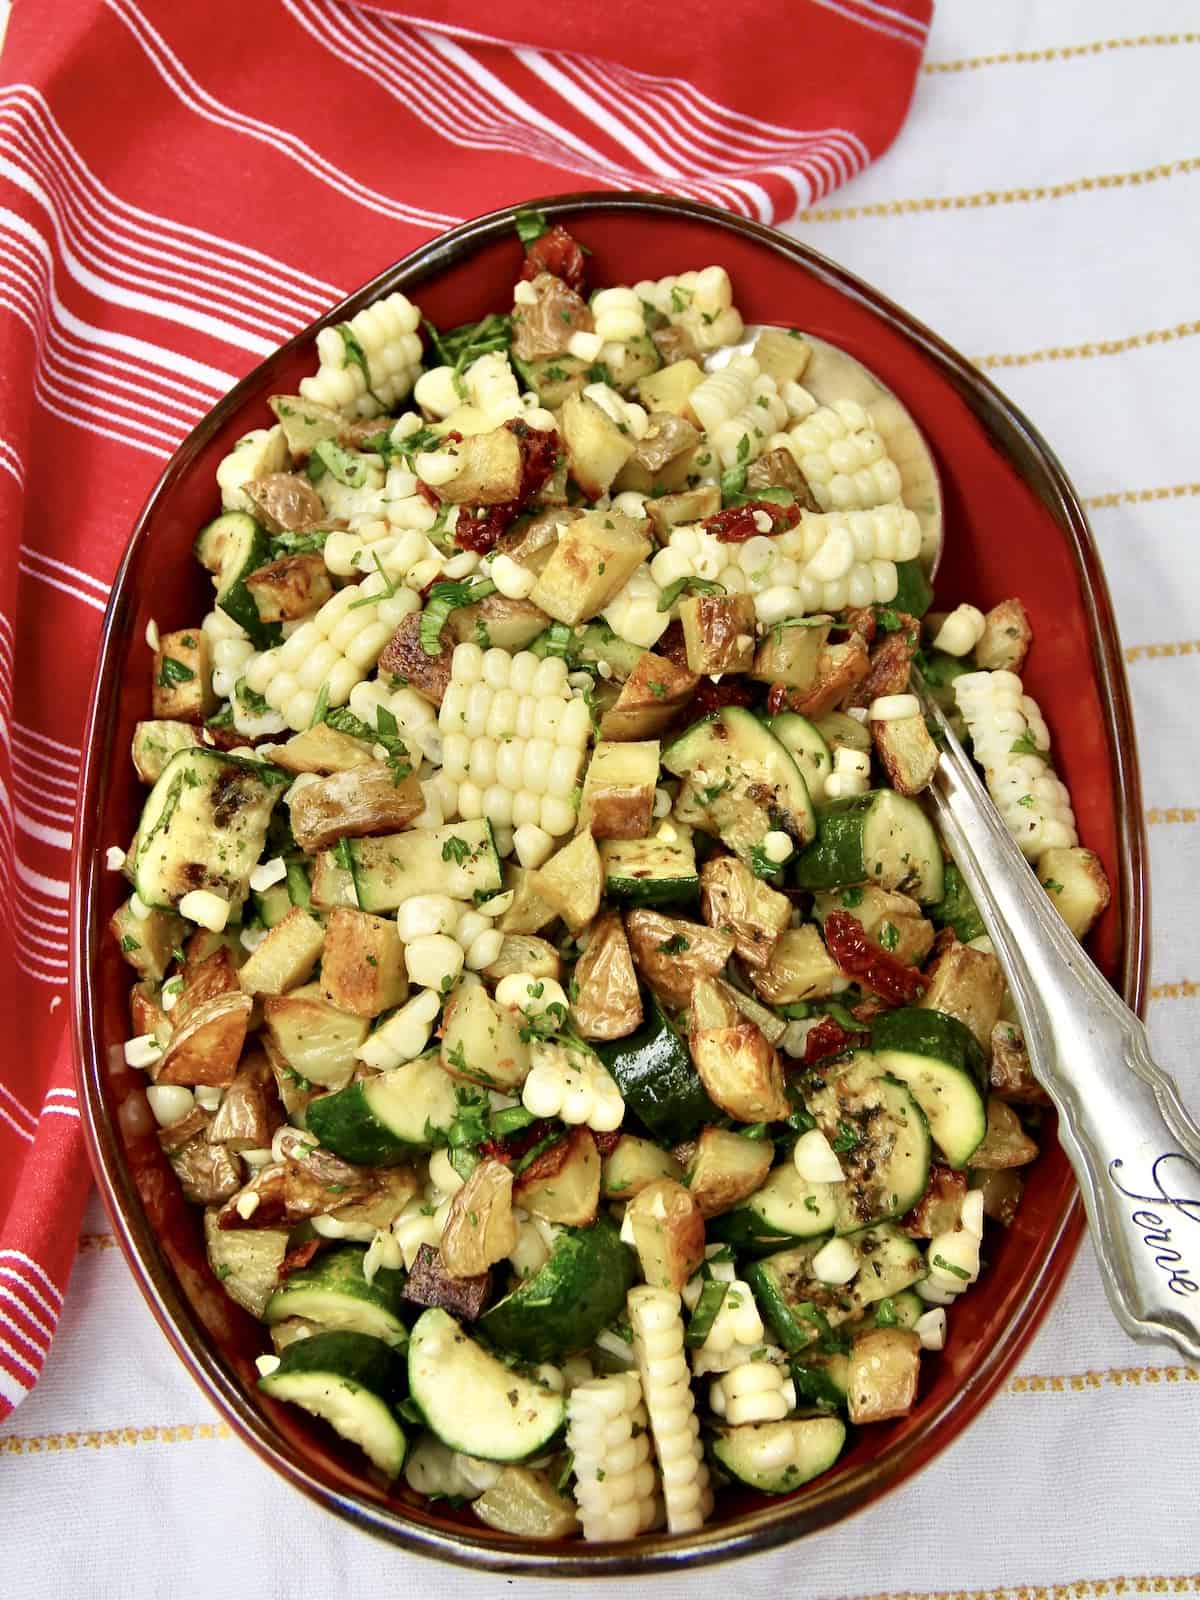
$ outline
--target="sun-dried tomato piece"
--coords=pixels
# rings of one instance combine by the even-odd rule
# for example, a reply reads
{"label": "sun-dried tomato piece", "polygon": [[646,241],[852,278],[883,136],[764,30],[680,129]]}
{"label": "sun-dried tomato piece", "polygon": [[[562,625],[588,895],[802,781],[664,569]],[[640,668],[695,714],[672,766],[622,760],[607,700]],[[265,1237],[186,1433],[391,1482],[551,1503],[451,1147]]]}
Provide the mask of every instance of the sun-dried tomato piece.
{"label": "sun-dried tomato piece", "polygon": [[489,1139],[479,1146],[480,1157],[495,1159],[507,1165],[519,1159],[554,1131],[554,1125],[547,1120],[538,1120],[500,1139]]}
{"label": "sun-dried tomato piece", "polygon": [[532,280],[542,272],[548,272],[561,279],[576,293],[582,293],[585,287],[586,273],[585,259],[581,246],[561,224],[556,224],[528,246],[522,272],[523,280]]}
{"label": "sun-dried tomato piece", "polygon": [[777,534],[793,527],[799,522],[801,509],[798,505],[782,505],[768,501],[750,501],[743,505],[724,510],[704,519],[702,526],[705,532],[710,533],[722,542],[742,542],[764,533],[755,520],[756,513],[763,512],[771,521],[770,534]]}
{"label": "sun-dried tomato piece", "polygon": [[605,1158],[612,1153],[622,1136],[620,1129],[606,1132],[593,1130],[592,1137],[601,1158]]}
{"label": "sun-dried tomato piece", "polygon": [[866,1040],[867,1035],[848,1031],[831,1016],[825,1016],[806,1034],[804,1054],[800,1062],[801,1067],[809,1067],[829,1058],[861,1046]]}
{"label": "sun-dried tomato piece", "polygon": [[557,464],[559,443],[556,431],[531,428],[521,417],[508,420],[504,425],[517,438],[522,454],[522,475],[517,499],[481,508],[481,515],[474,517],[466,507],[461,511],[455,528],[455,542],[459,548],[485,554],[490,551],[533,496],[553,473]]}
{"label": "sun-dried tomato piece", "polygon": [[777,715],[786,709],[786,702],[788,687],[785,683],[780,682],[772,685],[768,692],[766,703],[768,713],[773,716]]}
{"label": "sun-dried tomato piece", "polygon": [[726,706],[746,707],[752,705],[755,699],[754,686],[743,678],[726,674],[715,684],[708,676],[701,679],[687,707],[687,719],[693,722]]}
{"label": "sun-dried tomato piece", "polygon": [[904,964],[867,938],[861,924],[846,911],[833,911],[827,916],[824,926],[825,942],[830,955],[845,974],[860,981],[881,998],[897,1005],[914,1004],[925,991],[929,982],[920,971]]}
{"label": "sun-dried tomato piece", "polygon": [[322,1246],[323,1240],[318,1237],[307,1241],[286,1252],[278,1270],[278,1275],[281,1280],[285,1279],[293,1272],[307,1267]]}

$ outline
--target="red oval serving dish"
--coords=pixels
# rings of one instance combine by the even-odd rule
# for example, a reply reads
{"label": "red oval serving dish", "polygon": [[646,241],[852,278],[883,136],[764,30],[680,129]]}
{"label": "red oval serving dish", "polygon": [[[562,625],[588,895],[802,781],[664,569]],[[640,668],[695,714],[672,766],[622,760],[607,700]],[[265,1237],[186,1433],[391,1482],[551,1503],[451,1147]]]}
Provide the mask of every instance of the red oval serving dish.
{"label": "red oval serving dish", "polygon": [[[256,1392],[254,1357],[268,1347],[263,1328],[228,1300],[206,1266],[197,1211],[185,1205],[159,1147],[141,1076],[124,1065],[129,973],[104,925],[118,902],[122,882],[102,865],[104,845],[131,837],[142,798],[128,754],[133,726],[149,704],[151,655],[142,640],[152,614],[166,628],[192,624],[212,603],[206,580],[189,553],[195,532],[216,510],[215,467],[238,436],[269,421],[268,395],[292,391],[315,363],[313,336],[382,295],[403,289],[438,326],[452,326],[508,304],[522,254],[509,209],[467,223],[404,258],[269,358],[219,404],[176,452],[136,524],[107,609],[86,742],[75,858],[71,961],[80,1104],[100,1191],[131,1269],[166,1337],[226,1420],[274,1470],[324,1506],[402,1547],[477,1568],[542,1576],[610,1575],[699,1564],[796,1540],[876,1501],[950,1443],[1000,1385],[1059,1289],[1082,1230],[1082,1215],[1068,1162],[1052,1137],[1033,1169],[1016,1222],[993,1245],[990,1271],[955,1310],[948,1350],[926,1363],[920,1400],[910,1417],[862,1432],[832,1472],[786,1499],[727,1492],[712,1523],[695,1535],[646,1537],[628,1545],[534,1544],[488,1531],[466,1512],[419,1503],[401,1484],[390,1493],[367,1475],[362,1459],[296,1410],[271,1404]],[[1020,413],[963,358],[875,291],[818,254],[776,232],[696,203],[651,195],[574,195],[533,202],[587,245],[595,282],[622,282],[719,262],[729,270],[745,321],[795,324],[859,357],[905,402],[934,449],[944,488],[946,548],[938,579],[938,602],[991,604],[1016,593],[1029,609],[1037,640],[1026,683],[1047,714],[1074,798],[1081,838],[1101,855],[1114,887],[1113,902],[1092,938],[1093,957],[1132,1007],[1140,1009],[1147,961],[1144,833],[1129,701],[1108,593],[1083,510],[1054,455]]]}

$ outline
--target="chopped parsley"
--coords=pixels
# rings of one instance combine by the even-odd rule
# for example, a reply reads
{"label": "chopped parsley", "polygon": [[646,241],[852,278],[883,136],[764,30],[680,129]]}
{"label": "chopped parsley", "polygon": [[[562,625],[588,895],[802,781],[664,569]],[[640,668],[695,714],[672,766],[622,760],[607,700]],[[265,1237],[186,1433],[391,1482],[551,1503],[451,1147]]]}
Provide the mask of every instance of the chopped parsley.
{"label": "chopped parsley", "polygon": [[452,835],[444,841],[441,854],[444,861],[452,861],[456,864],[461,866],[471,853],[471,847],[468,841],[458,835]]}
{"label": "chopped parsley", "polygon": [[171,656],[164,656],[155,682],[158,687],[167,688],[195,679],[196,673],[183,662]]}
{"label": "chopped parsley", "polygon": [[678,955],[690,948],[690,942],[681,934],[675,934],[659,943],[657,948],[660,953],[671,955]]}
{"label": "chopped parsley", "polygon": [[686,591],[702,594],[726,594],[725,586],[718,582],[704,579],[691,575],[685,575],[666,586],[660,593],[657,609],[659,613],[668,612]]}
{"label": "chopped parsley", "polygon": [[519,239],[526,248],[549,231],[550,226],[543,212],[534,208],[516,210],[514,214],[514,225]]}
{"label": "chopped parsley", "polygon": [[864,898],[864,890],[861,886],[844,889],[841,895],[841,906],[846,909],[852,909],[861,905]]}
{"label": "chopped parsley", "polygon": [[843,1154],[854,1150],[861,1142],[861,1136],[856,1128],[843,1120],[839,1120],[837,1136],[831,1143],[832,1150],[837,1154]]}
{"label": "chopped parsley", "polygon": [[437,582],[432,587],[419,623],[419,641],[424,654],[438,656],[442,649],[441,635],[451,611],[475,604],[495,592],[495,584],[488,578]]}
{"label": "chopped parsley", "polygon": [[1044,888],[1049,892],[1056,894],[1060,894],[1064,892],[1065,886],[1058,880],[1052,878],[1048,878],[1042,881]]}
{"label": "chopped parsley", "polygon": [[964,1281],[969,1281],[971,1277],[970,1271],[948,1261],[941,1254],[935,1254],[932,1258],[932,1265]]}
{"label": "chopped parsley", "polygon": [[139,941],[130,935],[124,935],[121,940],[121,948],[122,952],[127,954],[140,949],[141,945]]}
{"label": "chopped parsley", "polygon": [[1010,753],[1021,755],[1038,755],[1038,749],[1031,733],[1027,730],[1010,745]]}
{"label": "chopped parsley", "polygon": [[880,928],[878,941],[881,947],[888,952],[892,952],[897,948],[899,941],[899,931],[895,924],[889,921],[884,921]]}

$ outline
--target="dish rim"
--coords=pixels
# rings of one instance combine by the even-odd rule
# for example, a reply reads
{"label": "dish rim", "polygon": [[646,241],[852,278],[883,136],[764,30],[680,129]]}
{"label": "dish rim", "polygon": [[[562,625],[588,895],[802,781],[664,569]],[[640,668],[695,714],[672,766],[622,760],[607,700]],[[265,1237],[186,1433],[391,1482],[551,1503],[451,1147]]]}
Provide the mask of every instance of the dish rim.
{"label": "dish rim", "polygon": [[1085,512],[1056,455],[1021,411],[985,376],[930,329],[848,270],[780,231],[692,200],[636,191],[559,194],[503,207],[467,221],[407,253],[260,362],[212,407],[172,454],[131,530],[103,619],[81,760],[78,820],[71,863],[70,980],[75,1075],[88,1154],[108,1216],[135,1281],[171,1346],[238,1436],[288,1482],[322,1506],[412,1553],[492,1573],[544,1577],[612,1576],[701,1566],[767,1550],[815,1533],[875,1504],[949,1445],[994,1395],[1043,1319],[1070,1268],[1085,1223],[1079,1194],[1074,1192],[1046,1245],[1045,1261],[999,1337],[934,1420],[846,1479],[810,1486],[800,1507],[785,1499],[747,1514],[731,1527],[713,1526],[688,1535],[643,1537],[636,1544],[539,1548],[423,1525],[396,1509],[321,1479],[251,1403],[208,1339],[192,1326],[197,1315],[181,1294],[134,1188],[113,1119],[106,1112],[98,1004],[89,980],[104,926],[98,903],[98,805],[111,765],[120,663],[127,652],[132,564],[162,502],[208,440],[260,385],[264,368],[282,362],[320,330],[397,288],[412,289],[512,230],[514,212],[535,207],[557,222],[584,212],[667,214],[752,239],[885,318],[935,363],[964,399],[984,402],[993,422],[998,412],[1016,444],[1040,463],[1051,498],[1041,497],[1070,545],[1082,590],[1097,688],[1105,705],[1123,924],[1119,989],[1135,1012],[1143,1009],[1149,961],[1147,850],[1132,713],[1111,599]]}

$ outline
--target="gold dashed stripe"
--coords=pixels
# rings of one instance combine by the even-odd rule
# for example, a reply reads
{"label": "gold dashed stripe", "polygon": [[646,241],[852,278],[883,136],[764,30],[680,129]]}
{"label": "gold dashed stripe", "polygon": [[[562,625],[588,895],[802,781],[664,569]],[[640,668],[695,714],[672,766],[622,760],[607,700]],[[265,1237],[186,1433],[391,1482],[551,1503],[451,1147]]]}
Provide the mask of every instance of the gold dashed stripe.
{"label": "gold dashed stripe", "polygon": [[1118,1597],[1138,1595],[1188,1595],[1200,1588],[1200,1574],[1190,1575],[1144,1575],[1094,1579],[1047,1585],[1029,1585],[981,1590],[927,1591],[895,1591],[855,1597],[855,1600],[1114,1600]]}
{"label": "gold dashed stripe", "polygon": [[872,217],[885,217],[991,208],[997,206],[1043,202],[1090,193],[1141,186],[1200,171],[1200,158],[1187,158],[1132,172],[1086,177],[1053,184],[984,191],[959,195],[913,198],[843,207],[817,208],[798,213],[796,220],[804,222],[830,222]]}
{"label": "gold dashed stripe", "polygon": [[1200,321],[1191,321],[1168,329],[1154,330],[1131,335],[1121,339],[1089,342],[1079,345],[1055,347],[1035,351],[993,354],[974,358],[975,364],[984,370],[1019,367],[1055,361],[1072,360],[1114,355],[1159,344],[1176,342],[1200,333]]}
{"label": "gold dashed stripe", "polygon": [[33,1436],[0,1436],[0,1455],[51,1454],[134,1446],[151,1443],[167,1444],[217,1441],[232,1438],[232,1431],[226,1424],[218,1422],[189,1425],[130,1427],[106,1430],[79,1431]]}
{"label": "gold dashed stripe", "polygon": [[1165,824],[1193,824],[1200,820],[1200,809],[1189,807],[1175,807],[1163,808],[1153,807],[1146,811],[1146,821],[1148,825]]}
{"label": "gold dashed stripe", "polygon": [[1132,490],[1121,490],[1085,498],[1083,503],[1087,509],[1107,509],[1129,504],[1147,503],[1185,498],[1200,495],[1200,481]]}
{"label": "gold dashed stripe", "polygon": [[1143,660],[1200,655],[1200,640],[1186,640],[1174,642],[1127,646],[1124,651],[1126,662],[1131,663]]}
{"label": "gold dashed stripe", "polygon": [[1149,996],[1152,1001],[1169,999],[1194,998],[1200,990],[1200,986],[1195,981],[1188,979],[1183,979],[1176,982],[1169,982],[1152,985],[1149,992]]}
{"label": "gold dashed stripe", "polygon": [[1187,1384],[1200,1382],[1200,1369],[1188,1366],[1176,1367],[1151,1367],[1101,1370],[1067,1375],[1040,1376],[1036,1375],[1015,1377],[1009,1384],[1009,1393],[1028,1394],[1088,1392],[1110,1387],[1141,1388]]}
{"label": "gold dashed stripe", "polygon": [[1090,42],[1085,44],[1043,48],[1038,50],[1008,52],[955,60],[926,62],[922,69],[925,74],[954,73],[999,65],[1036,64],[1060,60],[1074,59],[1137,48],[1188,45],[1200,42],[1200,33],[1174,33],[1146,35]]}

